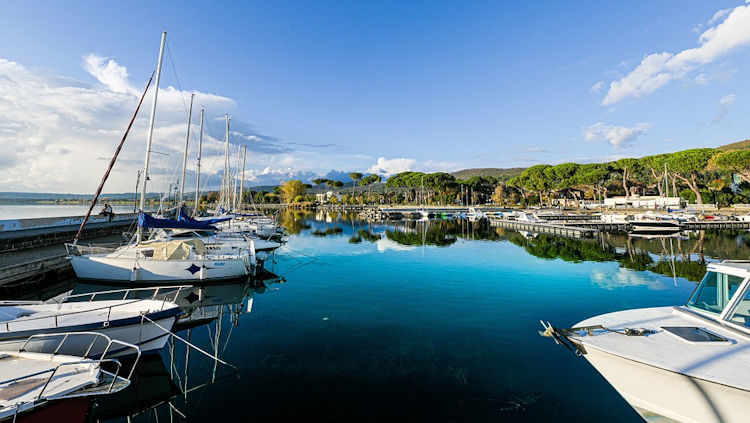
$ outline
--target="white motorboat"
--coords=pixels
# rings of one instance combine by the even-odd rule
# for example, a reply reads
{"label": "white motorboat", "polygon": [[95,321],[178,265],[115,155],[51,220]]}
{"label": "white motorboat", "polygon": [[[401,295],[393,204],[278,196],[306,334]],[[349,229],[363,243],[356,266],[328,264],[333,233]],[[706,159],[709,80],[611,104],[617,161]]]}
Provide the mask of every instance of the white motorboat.
{"label": "white motorboat", "polygon": [[684,306],[648,308],[628,310],[605,314],[584,320],[570,329],[557,329],[546,323],[544,334],[582,354],[644,419],[658,421],[663,418],[684,422],[747,422],[750,391],[750,262],[725,262],[709,265],[706,275]]}
{"label": "white motorboat", "polygon": [[544,222],[535,216],[537,215],[527,212],[516,212],[514,213],[515,217],[515,220],[519,222],[537,223]]}
{"label": "white motorboat", "polygon": [[[53,334],[73,332],[96,332],[125,343],[137,345],[142,353],[159,352],[166,342],[170,331],[181,313],[180,308],[174,303],[165,298],[144,300],[140,299],[95,300],[97,293],[74,295],[63,297],[59,303],[46,303],[30,301],[17,302],[11,301],[0,302],[0,350],[18,349],[32,336],[40,333]],[[99,356],[104,352],[104,345],[97,343],[88,354],[83,354],[88,348],[85,341],[71,340],[61,352],[65,354]],[[110,356],[124,356],[133,353],[128,347],[109,351]]]}
{"label": "white motorboat", "polygon": [[468,212],[466,213],[466,217],[472,219],[470,218],[479,219],[486,218],[486,214],[480,210],[476,208],[472,207],[470,207]]}
{"label": "white motorboat", "polygon": [[253,274],[255,269],[255,255],[246,250],[241,249],[231,252],[219,248],[212,253],[200,239],[190,238],[167,241],[148,241],[116,248],[92,247],[68,244],[68,250],[74,271],[79,279],[115,282],[153,283],[200,282],[246,277]]}
{"label": "white motorboat", "polygon": [[635,216],[634,219],[629,222],[631,232],[642,233],[661,233],[663,234],[679,232],[681,229],[681,223],[679,220],[670,218],[664,218],[663,216],[655,214],[641,214]]}
{"label": "white motorboat", "polygon": [[600,215],[600,220],[605,223],[613,223],[622,224],[629,223],[631,216],[626,214],[614,213],[608,213]]}
{"label": "white motorboat", "polygon": [[[0,381],[0,420],[14,420],[52,402],[71,398],[110,394],[120,391],[130,385],[130,377],[140,355],[138,347],[114,340],[98,333],[62,333],[55,335],[36,335],[30,338],[17,349],[9,350],[3,348],[0,352],[0,373],[3,377]],[[73,340],[86,342],[90,345],[103,344],[106,351],[123,347],[132,350],[136,358],[127,377],[120,376],[121,366],[119,361],[109,358],[106,354],[100,359],[91,359],[85,354],[78,356],[58,354],[60,350]]]}

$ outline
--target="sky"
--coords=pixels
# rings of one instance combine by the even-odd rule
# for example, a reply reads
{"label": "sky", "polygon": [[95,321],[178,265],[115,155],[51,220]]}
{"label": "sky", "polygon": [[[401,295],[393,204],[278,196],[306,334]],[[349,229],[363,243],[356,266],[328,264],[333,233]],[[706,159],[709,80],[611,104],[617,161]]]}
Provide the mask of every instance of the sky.
{"label": "sky", "polygon": [[[195,93],[185,190],[194,190],[200,108],[205,108],[202,171],[202,190],[217,184],[223,169],[224,114],[229,114],[233,167],[240,168],[240,146],[247,146],[246,185],[272,185],[295,177],[306,181],[321,176],[344,180],[352,170],[386,176],[405,170],[434,172],[479,167],[523,167],[541,163],[604,161],[700,147],[713,147],[750,138],[750,3],[739,1],[639,1],[605,2],[420,1],[122,2],[80,2],[32,1],[4,3],[0,24],[0,191],[93,193],[124,132],[148,78],[156,66],[161,32],[167,30],[167,44],[156,111],[150,190],[167,192],[180,177],[191,93]],[[132,192],[144,160],[152,94],[150,90],[104,192]]]}

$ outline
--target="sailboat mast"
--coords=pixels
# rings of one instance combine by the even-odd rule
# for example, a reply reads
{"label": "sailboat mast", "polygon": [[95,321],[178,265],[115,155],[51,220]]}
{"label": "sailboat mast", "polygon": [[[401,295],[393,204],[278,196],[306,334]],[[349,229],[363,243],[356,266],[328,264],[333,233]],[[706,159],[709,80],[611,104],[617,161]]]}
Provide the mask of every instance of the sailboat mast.
{"label": "sailboat mast", "polygon": [[225,114],[226,125],[225,136],[225,158],[224,181],[224,200],[227,207],[227,212],[230,207],[230,195],[231,183],[230,174],[229,151],[229,118],[228,114]]}
{"label": "sailboat mast", "polygon": [[244,192],[245,169],[246,161],[247,145],[243,146],[243,162],[241,175],[240,188],[238,204],[239,204],[238,209],[241,209],[243,204]]}
{"label": "sailboat mast", "polygon": [[186,140],[183,161],[182,175],[181,179],[180,194],[178,205],[178,208],[181,209],[183,202],[185,191],[184,193],[186,171],[188,151],[188,147],[189,143],[191,122],[193,102],[194,101],[195,93],[191,93],[191,98],[188,117],[187,128]]}
{"label": "sailboat mast", "polygon": [[[164,30],[162,36],[160,46],[156,75],[154,95],[151,109],[147,143],[146,154],[143,177],[144,177],[140,201],[140,210],[142,213],[145,209],[146,202],[147,186],[149,178],[149,167],[155,117],[161,70],[164,50],[167,32]],[[142,238],[142,229],[139,225],[137,236],[137,240],[139,243]]]}
{"label": "sailboat mast", "polygon": [[200,181],[200,167],[202,148],[202,141],[204,118],[204,108],[201,108],[200,115],[200,129],[198,149],[198,153],[196,175],[195,201],[193,216],[197,215],[198,211],[199,203]]}

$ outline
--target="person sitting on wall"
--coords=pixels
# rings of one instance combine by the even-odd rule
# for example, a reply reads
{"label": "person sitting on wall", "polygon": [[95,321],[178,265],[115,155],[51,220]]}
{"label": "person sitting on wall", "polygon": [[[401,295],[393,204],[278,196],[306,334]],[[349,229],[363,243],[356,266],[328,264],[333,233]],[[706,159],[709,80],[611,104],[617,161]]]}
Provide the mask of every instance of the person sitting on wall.
{"label": "person sitting on wall", "polygon": [[111,206],[108,204],[105,205],[106,213],[108,215],[110,223],[112,221],[114,217],[114,213]]}

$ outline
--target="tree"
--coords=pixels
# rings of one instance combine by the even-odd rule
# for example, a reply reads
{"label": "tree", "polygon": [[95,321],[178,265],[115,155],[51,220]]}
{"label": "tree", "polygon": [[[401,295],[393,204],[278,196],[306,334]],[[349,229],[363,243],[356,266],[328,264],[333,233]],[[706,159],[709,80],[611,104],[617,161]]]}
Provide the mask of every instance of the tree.
{"label": "tree", "polygon": [[633,158],[624,158],[612,163],[614,169],[620,172],[622,177],[622,184],[625,194],[626,198],[630,197],[631,193],[628,183],[632,174],[636,173],[638,169],[638,161]]}
{"label": "tree", "polygon": [[697,204],[703,204],[703,200],[699,188],[699,173],[705,170],[716,150],[709,148],[700,148],[681,151],[672,154],[667,161],[670,173],[675,177],[683,181],[695,195]]}
{"label": "tree", "polygon": [[353,190],[356,196],[356,187],[358,183],[358,182],[361,178],[362,180],[363,174],[359,172],[351,172],[350,174],[349,172],[349,177],[354,181],[353,188]]}
{"label": "tree", "polygon": [[638,160],[640,166],[648,170],[655,183],[660,197],[665,195],[663,186],[665,177],[664,170],[666,164],[671,154],[660,154],[658,155],[647,156]]}
{"label": "tree", "polygon": [[545,170],[551,167],[550,165],[540,164],[528,168],[523,171],[520,176],[522,181],[524,182],[524,188],[530,191],[538,192],[540,204],[543,204],[543,194],[547,193],[550,187],[550,182],[545,174]]}
{"label": "tree", "polygon": [[606,189],[601,185],[606,181],[610,174],[610,165],[605,163],[603,164],[591,163],[593,164],[584,164],[579,167],[575,177],[578,185],[591,188],[600,197],[606,198]]}
{"label": "tree", "polygon": [[283,183],[280,187],[280,192],[285,202],[290,203],[296,198],[304,194],[306,190],[305,185],[299,180],[290,180]]}
{"label": "tree", "polygon": [[323,184],[325,184],[328,180],[324,178],[317,178],[312,180],[312,182],[318,187],[319,187]]}
{"label": "tree", "polygon": [[742,150],[733,150],[719,153],[712,157],[709,163],[708,168],[715,169],[730,171],[737,174],[744,181],[750,183],[750,149],[744,149]]}
{"label": "tree", "polygon": [[579,202],[578,193],[572,189],[579,183],[577,182],[576,175],[580,165],[575,163],[565,163],[544,169],[544,174],[549,180],[550,187],[558,191],[567,191],[568,193],[573,195],[576,201],[576,206],[578,207],[580,203]]}

